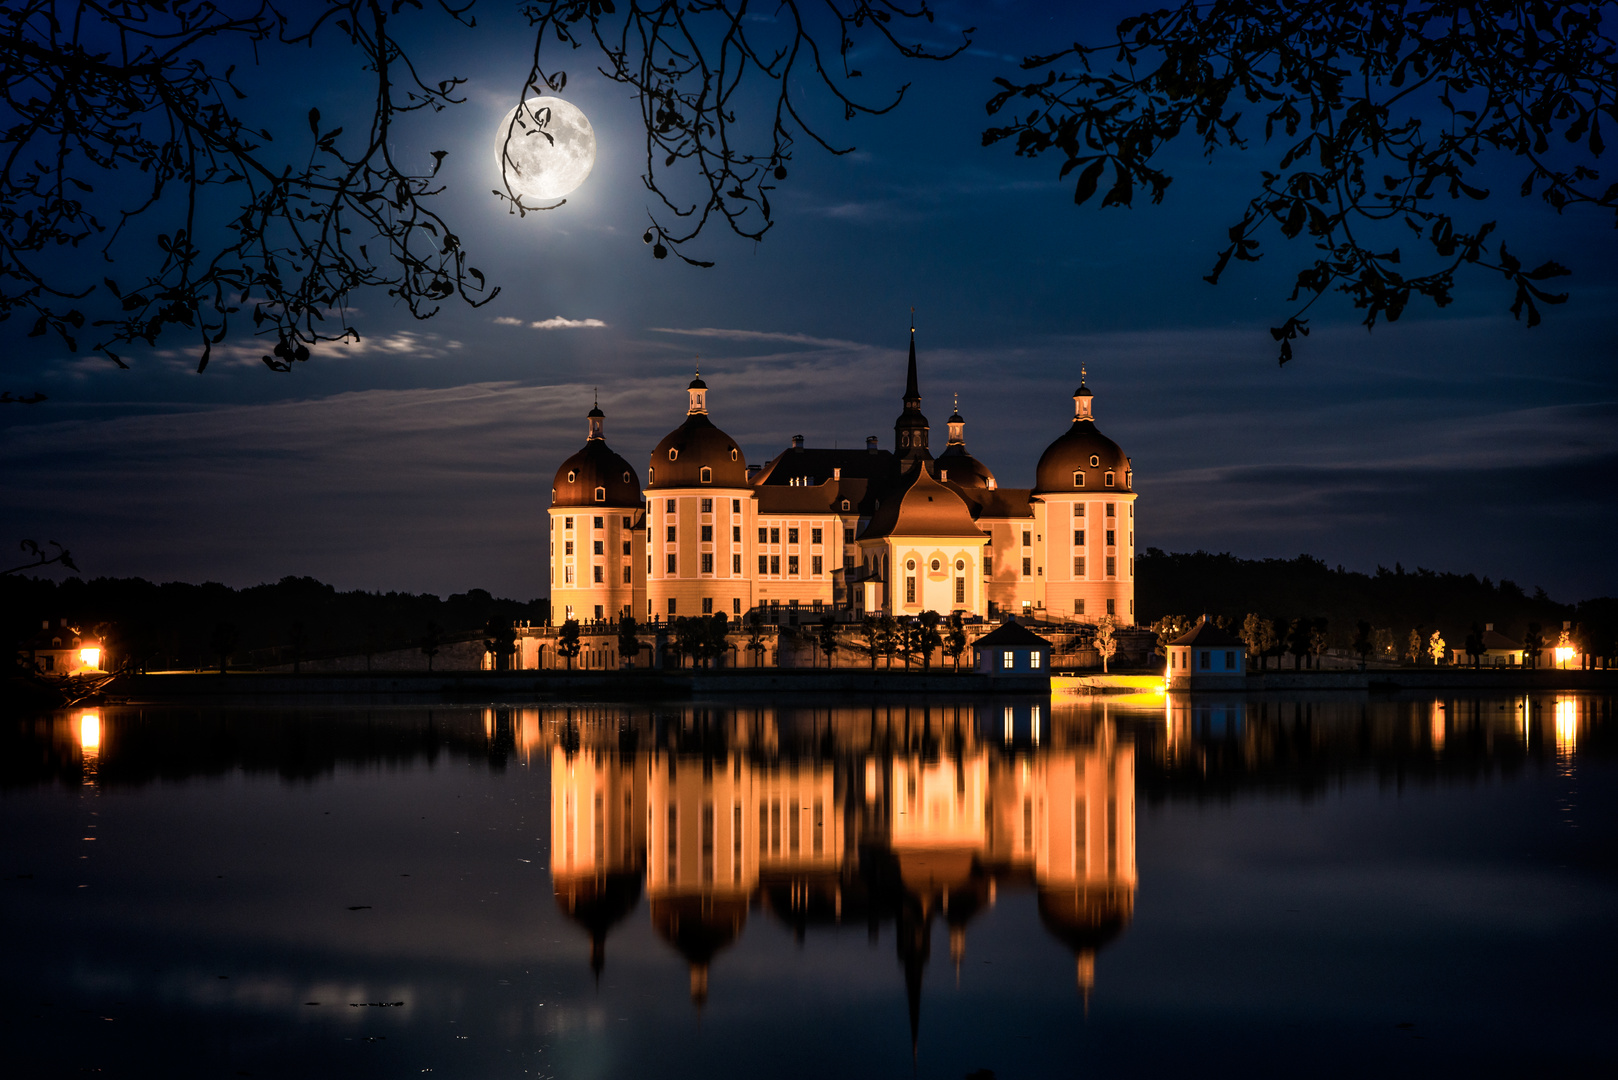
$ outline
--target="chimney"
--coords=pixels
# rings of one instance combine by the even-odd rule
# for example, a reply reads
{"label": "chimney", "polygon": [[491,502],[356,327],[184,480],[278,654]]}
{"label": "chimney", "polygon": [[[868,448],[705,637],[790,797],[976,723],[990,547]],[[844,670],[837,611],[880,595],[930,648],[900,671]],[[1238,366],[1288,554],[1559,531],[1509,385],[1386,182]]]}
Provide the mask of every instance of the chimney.
{"label": "chimney", "polygon": [[841,470],[840,466],[834,466],[833,473],[833,480],[840,480],[841,474]]}
{"label": "chimney", "polygon": [[1485,631],[1488,632],[1493,631],[1493,622],[1485,623]]}
{"label": "chimney", "polygon": [[791,441],[793,450],[802,450],[804,446],[804,436],[800,434],[793,436]]}
{"label": "chimney", "polygon": [[878,437],[874,435],[867,437],[866,443],[868,453],[876,453],[878,449]]}

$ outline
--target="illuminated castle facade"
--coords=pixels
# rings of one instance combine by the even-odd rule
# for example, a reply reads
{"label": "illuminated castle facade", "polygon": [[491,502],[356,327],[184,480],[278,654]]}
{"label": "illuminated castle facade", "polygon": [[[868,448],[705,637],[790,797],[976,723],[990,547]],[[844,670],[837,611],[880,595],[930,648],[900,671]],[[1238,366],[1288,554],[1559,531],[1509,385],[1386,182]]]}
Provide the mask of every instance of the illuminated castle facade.
{"label": "illuminated castle facade", "polygon": [[1134,623],[1134,496],[1131,460],[1095,426],[1092,394],[1080,377],[1071,425],[1045,448],[1032,488],[1002,488],[991,470],[967,452],[961,413],[949,417],[947,445],[934,457],[928,420],[922,412],[912,327],[906,386],[891,452],[872,436],[863,450],[806,448],[802,436],[764,466],[750,468],[739,445],[709,418],[709,388],[699,375],[689,384],[686,419],[651,451],[643,489],[636,469],[606,445],[600,406],[590,410],[588,442],[555,473],[550,511],[550,580],[553,620],[611,620],[625,614],[647,619],[763,610],[774,619],[828,611],[912,616],[928,611],[990,617],[1019,613],[1056,621],[1092,621],[1111,614],[1120,626]]}

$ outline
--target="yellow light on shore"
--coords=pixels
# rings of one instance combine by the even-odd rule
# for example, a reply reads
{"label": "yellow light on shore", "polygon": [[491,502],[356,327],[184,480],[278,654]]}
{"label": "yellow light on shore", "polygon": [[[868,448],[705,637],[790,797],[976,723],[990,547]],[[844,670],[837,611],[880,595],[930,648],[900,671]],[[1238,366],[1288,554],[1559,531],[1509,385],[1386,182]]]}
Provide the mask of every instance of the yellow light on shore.
{"label": "yellow light on shore", "polygon": [[85,751],[93,751],[98,749],[101,741],[101,722],[98,712],[89,711],[82,714],[79,721],[79,734],[81,749]]}
{"label": "yellow light on shore", "polygon": [[81,668],[98,669],[101,652],[99,647],[87,647],[81,649],[79,655]]}
{"label": "yellow light on shore", "polygon": [[1553,652],[1555,664],[1559,667],[1565,667],[1575,659],[1575,651],[1572,647],[1562,646],[1558,646]]}

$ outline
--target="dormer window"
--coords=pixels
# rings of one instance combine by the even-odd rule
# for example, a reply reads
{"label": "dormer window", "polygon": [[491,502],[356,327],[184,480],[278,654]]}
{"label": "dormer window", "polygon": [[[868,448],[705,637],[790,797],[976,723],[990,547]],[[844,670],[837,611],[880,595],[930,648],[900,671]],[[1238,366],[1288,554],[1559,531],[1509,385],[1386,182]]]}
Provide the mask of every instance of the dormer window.
{"label": "dormer window", "polygon": [[712,483],[712,470],[708,467],[702,467],[699,472],[699,481],[702,483]]}
{"label": "dormer window", "polygon": [[846,512],[850,510],[850,503],[848,499],[842,500],[840,505],[842,511]]}
{"label": "dormer window", "polygon": [[736,448],[732,447],[730,450],[730,457],[732,461],[738,461],[738,452]]}
{"label": "dormer window", "polygon": [[623,478],[622,482],[626,484],[630,484],[632,482],[630,473],[627,471],[623,473]]}
{"label": "dormer window", "polygon": [[1082,471],[1075,471],[1073,475],[1073,483],[1075,488],[1082,488],[1084,485],[1084,475]]}
{"label": "dormer window", "polygon": [[595,490],[595,501],[600,502],[606,502],[606,489],[602,486],[598,486]]}
{"label": "dormer window", "polygon": [[1126,470],[1125,474],[1124,487],[1129,488],[1132,484],[1132,470]]}
{"label": "dormer window", "polygon": [[576,482],[577,476],[576,471],[570,470],[567,475],[567,479],[569,483]]}
{"label": "dormer window", "polygon": [[1114,486],[1115,476],[1114,472],[1108,471],[1104,477],[1104,485],[1109,488]]}
{"label": "dormer window", "polygon": [[673,461],[677,460],[678,452],[677,448],[670,448],[669,453],[669,460]]}
{"label": "dormer window", "polygon": [[649,465],[648,470],[648,485],[655,483],[655,467]]}

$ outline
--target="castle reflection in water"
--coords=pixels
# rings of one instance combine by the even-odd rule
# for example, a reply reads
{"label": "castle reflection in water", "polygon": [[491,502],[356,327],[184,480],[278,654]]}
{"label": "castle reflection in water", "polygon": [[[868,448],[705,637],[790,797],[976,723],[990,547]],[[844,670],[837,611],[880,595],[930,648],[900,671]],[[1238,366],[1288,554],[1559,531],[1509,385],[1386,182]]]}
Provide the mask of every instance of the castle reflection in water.
{"label": "castle reflection in water", "polygon": [[1131,921],[1136,886],[1134,745],[1102,710],[1084,709],[1053,719],[1049,700],[880,706],[842,708],[662,709],[638,720],[619,708],[488,710],[490,739],[510,738],[520,753],[549,760],[551,775],[551,866],[557,903],[591,937],[591,966],[603,970],[610,934],[646,900],[655,931],[689,964],[691,998],[702,1004],[723,952],[744,933],[748,918],[766,915],[787,924],[802,940],[814,926],[865,926],[874,940],[891,925],[915,1020],[934,933],[947,934],[950,958],[959,971],[973,922],[1008,889],[1034,890],[1040,922],[1075,958],[1078,988],[1087,997],[1095,980],[1095,955]]}

